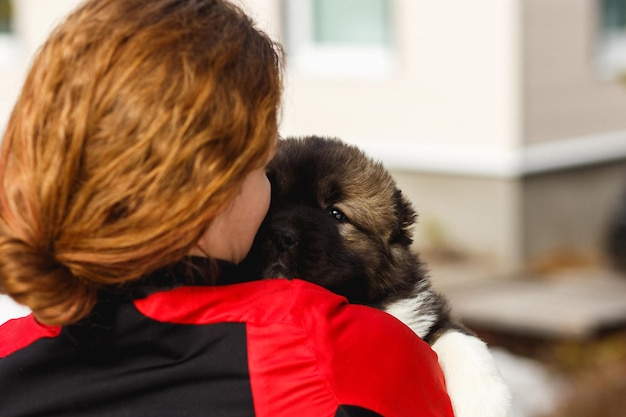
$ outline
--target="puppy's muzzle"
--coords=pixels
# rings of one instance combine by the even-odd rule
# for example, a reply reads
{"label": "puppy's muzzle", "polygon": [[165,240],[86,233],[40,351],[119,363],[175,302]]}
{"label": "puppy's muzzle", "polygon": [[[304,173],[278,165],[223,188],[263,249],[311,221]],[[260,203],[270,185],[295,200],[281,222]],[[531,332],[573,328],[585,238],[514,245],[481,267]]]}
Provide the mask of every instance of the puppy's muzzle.
{"label": "puppy's muzzle", "polygon": [[272,229],[270,238],[276,249],[280,251],[287,251],[295,248],[299,244],[299,240],[297,234],[291,229],[283,227]]}

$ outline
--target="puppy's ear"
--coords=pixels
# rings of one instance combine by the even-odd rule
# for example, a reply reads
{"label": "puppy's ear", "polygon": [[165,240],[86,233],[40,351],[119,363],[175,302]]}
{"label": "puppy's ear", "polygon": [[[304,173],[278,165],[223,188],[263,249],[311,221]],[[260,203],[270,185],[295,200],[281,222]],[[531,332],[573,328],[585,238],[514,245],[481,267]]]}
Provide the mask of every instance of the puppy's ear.
{"label": "puppy's ear", "polygon": [[394,199],[396,215],[398,222],[397,228],[391,236],[390,241],[391,244],[398,244],[407,246],[413,243],[412,234],[412,227],[416,221],[417,215],[411,204],[404,196],[400,190],[396,188],[394,195]]}

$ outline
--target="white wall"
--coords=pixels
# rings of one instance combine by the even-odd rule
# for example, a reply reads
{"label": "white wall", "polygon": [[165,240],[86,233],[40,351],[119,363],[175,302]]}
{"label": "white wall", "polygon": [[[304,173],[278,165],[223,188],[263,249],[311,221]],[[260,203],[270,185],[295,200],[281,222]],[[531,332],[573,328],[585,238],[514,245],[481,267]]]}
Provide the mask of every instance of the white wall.
{"label": "white wall", "polygon": [[44,40],[51,29],[74,7],[79,4],[80,0],[13,0],[14,15],[14,35],[4,40],[11,43],[11,47],[15,50],[15,56],[3,65],[0,65],[0,133],[4,130],[10,113],[21,88],[26,71],[34,53]]}
{"label": "white wall", "polygon": [[397,72],[387,78],[370,80],[358,79],[318,79],[289,72],[285,103],[283,134],[329,134],[359,144],[394,168],[416,169],[459,170],[459,164],[470,163],[467,157],[479,151],[481,162],[476,172],[495,168],[484,165],[490,163],[495,166],[520,145],[519,15],[517,0],[475,0],[468,2],[449,0],[397,0],[395,11],[399,43]]}
{"label": "white wall", "polygon": [[10,319],[15,318],[22,317],[30,313],[29,309],[16,303],[9,297],[5,295],[0,294],[0,324],[2,324]]}

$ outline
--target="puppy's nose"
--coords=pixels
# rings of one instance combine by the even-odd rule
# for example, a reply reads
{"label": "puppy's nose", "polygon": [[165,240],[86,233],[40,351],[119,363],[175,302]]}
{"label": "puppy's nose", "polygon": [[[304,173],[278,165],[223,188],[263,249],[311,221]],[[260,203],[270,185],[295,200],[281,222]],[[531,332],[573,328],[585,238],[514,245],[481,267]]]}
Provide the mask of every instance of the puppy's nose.
{"label": "puppy's nose", "polygon": [[272,231],[272,240],[278,249],[285,250],[290,249],[294,247],[298,244],[298,238],[296,234],[292,230],[286,229],[276,229]]}

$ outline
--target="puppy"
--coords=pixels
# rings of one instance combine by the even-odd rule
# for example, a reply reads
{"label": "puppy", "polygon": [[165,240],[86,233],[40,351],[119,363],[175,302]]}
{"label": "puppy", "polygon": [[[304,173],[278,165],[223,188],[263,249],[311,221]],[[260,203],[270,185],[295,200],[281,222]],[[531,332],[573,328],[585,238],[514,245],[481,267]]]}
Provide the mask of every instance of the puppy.
{"label": "puppy", "polygon": [[432,289],[423,265],[411,248],[413,227],[417,215],[384,167],[366,156],[363,152],[336,139],[309,137],[281,141],[276,155],[269,165],[267,174],[272,186],[272,199],[269,212],[256,238],[249,256],[241,265],[249,274],[261,278],[296,277],[318,284],[346,297],[350,302],[372,306],[386,311],[401,320],[436,351],[446,379],[447,389],[457,417],[501,417],[509,414],[510,395],[485,344],[459,323],[452,319],[446,299]]}

